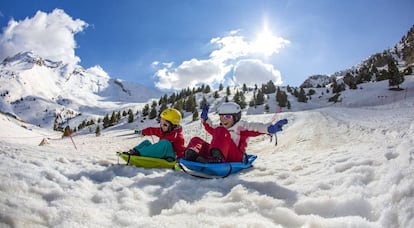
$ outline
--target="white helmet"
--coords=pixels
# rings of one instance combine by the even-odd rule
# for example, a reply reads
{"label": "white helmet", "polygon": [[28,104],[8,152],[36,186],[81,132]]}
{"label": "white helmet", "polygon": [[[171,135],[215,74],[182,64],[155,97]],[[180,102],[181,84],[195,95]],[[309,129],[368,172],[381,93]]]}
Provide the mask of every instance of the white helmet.
{"label": "white helmet", "polygon": [[221,105],[218,109],[218,114],[221,115],[229,114],[233,116],[234,122],[234,123],[238,122],[241,118],[241,107],[237,104],[233,102],[222,103]]}
{"label": "white helmet", "polygon": [[227,103],[220,104],[222,105],[218,108],[218,114],[235,114],[241,112],[241,109],[239,105],[233,102],[227,102]]}

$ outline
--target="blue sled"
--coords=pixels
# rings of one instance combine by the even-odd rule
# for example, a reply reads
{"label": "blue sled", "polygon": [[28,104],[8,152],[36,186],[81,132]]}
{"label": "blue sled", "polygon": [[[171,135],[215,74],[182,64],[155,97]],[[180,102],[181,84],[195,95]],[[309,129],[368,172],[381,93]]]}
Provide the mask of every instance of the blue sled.
{"label": "blue sled", "polygon": [[256,155],[246,155],[243,162],[238,162],[216,163],[202,163],[191,161],[186,160],[182,158],[178,159],[178,163],[183,171],[193,176],[207,178],[223,178],[247,168],[250,168],[257,157]]}

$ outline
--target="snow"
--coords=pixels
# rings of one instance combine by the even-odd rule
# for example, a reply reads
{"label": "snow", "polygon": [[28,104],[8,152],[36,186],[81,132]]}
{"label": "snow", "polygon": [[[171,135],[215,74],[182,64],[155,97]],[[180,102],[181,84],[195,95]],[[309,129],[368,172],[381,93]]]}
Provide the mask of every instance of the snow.
{"label": "snow", "polygon": [[[241,118],[253,121],[266,122],[273,118],[287,118],[289,122],[278,136],[278,146],[267,135],[249,139],[248,152],[259,156],[253,168],[223,179],[199,179],[180,172],[167,169],[146,169],[128,166],[116,157],[115,152],[126,150],[145,139],[156,140],[150,137],[139,138],[133,134],[132,124],[105,129],[99,138],[92,134],[79,134],[69,138],[62,138],[60,133],[37,127],[5,115],[0,115],[0,227],[333,227],[414,227],[414,76],[408,76],[402,86],[406,91],[398,92],[387,90],[385,82],[364,84],[362,89],[345,91],[342,96],[343,102],[327,106],[322,103],[329,96],[318,90],[320,99],[314,98],[307,105],[305,110],[285,110],[281,113],[245,115]],[[209,139],[198,121],[192,123],[189,115],[182,123],[187,144],[191,137],[198,136]],[[50,144],[38,146],[45,137]],[[210,113],[211,119],[218,121],[214,113]],[[299,107],[294,102],[291,107]]]}

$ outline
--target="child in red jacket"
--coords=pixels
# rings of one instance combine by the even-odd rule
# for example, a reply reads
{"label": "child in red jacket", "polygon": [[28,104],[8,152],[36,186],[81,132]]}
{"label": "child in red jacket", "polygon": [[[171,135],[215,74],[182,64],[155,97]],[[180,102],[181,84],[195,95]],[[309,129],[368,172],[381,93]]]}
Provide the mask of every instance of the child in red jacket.
{"label": "child in red jacket", "polygon": [[181,114],[177,109],[170,108],[163,111],[160,115],[160,127],[150,127],[146,128],[141,131],[138,131],[138,133],[145,136],[148,135],[154,135],[160,138],[157,143],[152,144],[149,140],[145,140],[128,152],[130,154],[144,156],[148,157],[152,157],[165,159],[169,161],[173,161],[177,158],[183,157],[184,153],[184,138],[182,132],[182,127],[180,126],[180,122],[182,118]]}
{"label": "child in red jacket", "polygon": [[221,105],[218,110],[218,113],[220,117],[220,125],[214,126],[208,118],[208,106],[204,105],[201,117],[203,126],[208,133],[212,135],[212,139],[210,143],[206,142],[197,136],[191,139],[184,153],[186,160],[195,161],[203,163],[237,162],[243,161],[248,138],[264,134],[274,134],[277,132],[282,130],[282,126],[287,123],[287,119],[280,120],[274,124],[255,123],[243,121],[241,121],[241,109],[239,105],[233,102],[228,102]]}

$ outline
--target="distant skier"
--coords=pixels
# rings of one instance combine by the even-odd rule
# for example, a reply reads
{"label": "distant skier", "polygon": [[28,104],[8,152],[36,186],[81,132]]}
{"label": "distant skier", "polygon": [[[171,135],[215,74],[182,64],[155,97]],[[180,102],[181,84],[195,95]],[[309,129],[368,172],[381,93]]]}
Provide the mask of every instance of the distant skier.
{"label": "distant skier", "polygon": [[183,157],[184,149],[185,149],[184,142],[184,138],[182,132],[182,128],[180,125],[182,118],[181,114],[177,109],[170,108],[163,111],[160,115],[160,127],[150,127],[146,128],[141,131],[137,130],[136,133],[142,135],[146,136],[153,135],[158,136],[160,140],[153,144],[148,140],[145,140],[126,153],[133,155],[138,155],[148,157],[160,158],[165,159],[169,161],[174,161],[178,158]]}
{"label": "distant skier", "polygon": [[267,134],[274,134],[277,132],[282,131],[282,126],[288,123],[287,119],[280,120],[274,124],[270,123],[266,124],[260,123],[249,122],[241,120],[241,109],[239,105],[233,102],[228,102],[221,105],[218,110],[218,113],[220,117],[220,125],[214,126],[208,116],[209,107],[205,103],[201,114],[202,124],[207,132],[212,135],[212,141],[209,143],[198,137],[195,137],[191,139],[184,153],[185,158],[186,160],[195,161],[203,163],[240,162],[242,162],[246,151],[247,143],[247,138]]}

